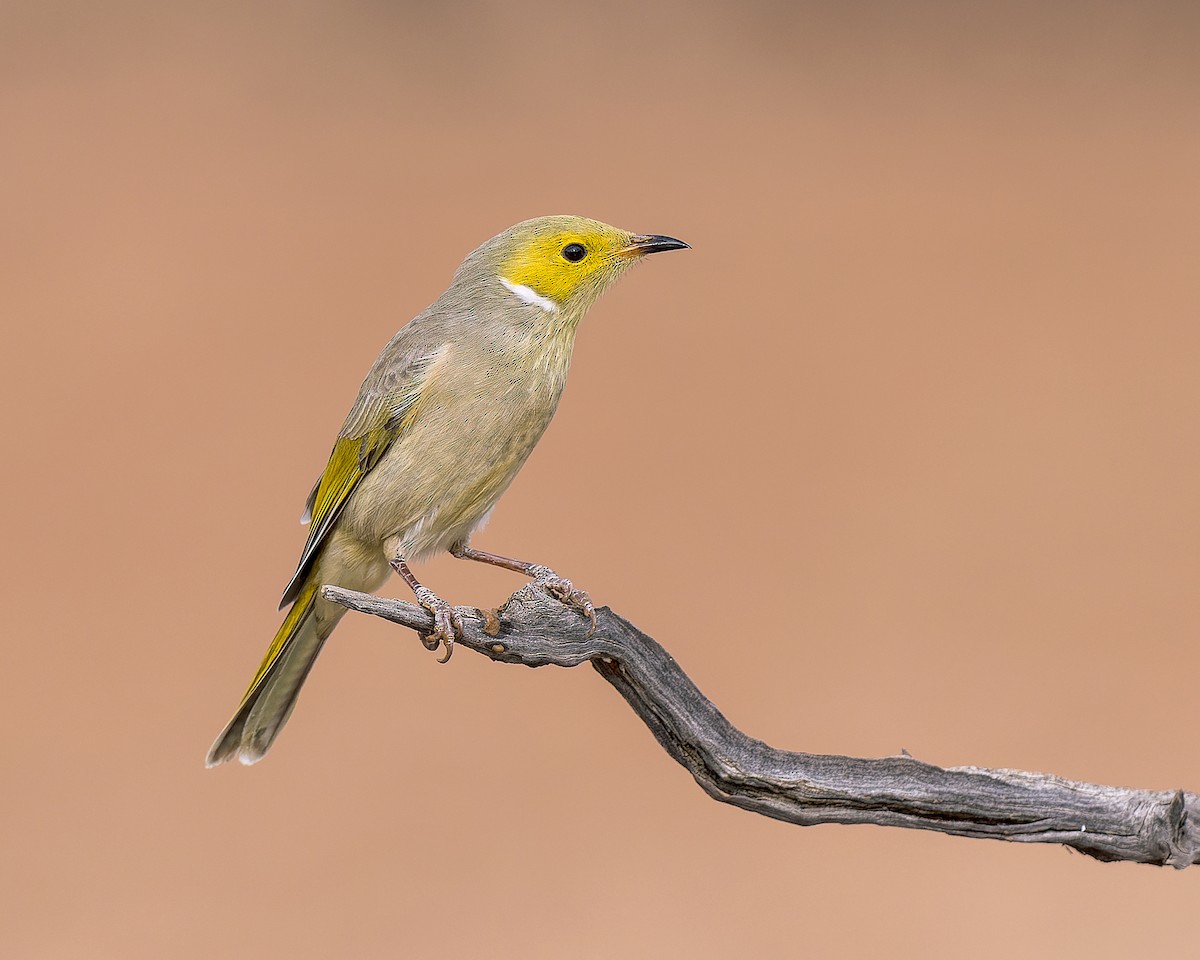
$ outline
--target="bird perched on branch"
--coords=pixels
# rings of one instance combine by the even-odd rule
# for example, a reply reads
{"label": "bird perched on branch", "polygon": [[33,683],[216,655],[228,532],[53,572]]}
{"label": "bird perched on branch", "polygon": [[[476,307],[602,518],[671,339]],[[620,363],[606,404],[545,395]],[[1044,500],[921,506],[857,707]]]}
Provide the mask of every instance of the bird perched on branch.
{"label": "bird perched on branch", "polygon": [[475,550],[468,543],[520,469],[552,419],[565,383],[577,326],[589,307],[628,267],[650,253],[689,247],[670,236],[632,234],[583,217],[557,216],[524,221],[486,242],[465,259],[444,294],[393,336],[370,370],[340,431],[326,467],[309,496],[303,519],[311,528],[296,572],[285,591],[281,607],[291,606],[235,714],[207,754],[209,767],[235,758],[248,765],[262,759],[287,720],[316,657],[346,609],[319,596],[323,583],[374,592],[395,569],[434,618],[434,631],[422,639],[431,651],[442,647],[447,661],[461,630],[452,607],[417,580],[407,563],[443,550],[461,558],[485,562],[531,576],[549,592],[595,621],[589,596],[546,567]]}

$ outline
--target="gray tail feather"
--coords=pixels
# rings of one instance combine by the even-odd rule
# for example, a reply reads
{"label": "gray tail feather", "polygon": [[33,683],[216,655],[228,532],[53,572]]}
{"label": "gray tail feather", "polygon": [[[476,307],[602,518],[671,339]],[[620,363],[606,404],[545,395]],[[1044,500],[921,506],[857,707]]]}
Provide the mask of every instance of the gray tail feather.
{"label": "gray tail feather", "polygon": [[293,711],[301,689],[326,639],[318,632],[317,617],[310,615],[298,629],[287,648],[254,693],[248,697],[211,747],[206,759],[207,766],[213,767],[235,758],[247,765],[255,763],[264,757]]}

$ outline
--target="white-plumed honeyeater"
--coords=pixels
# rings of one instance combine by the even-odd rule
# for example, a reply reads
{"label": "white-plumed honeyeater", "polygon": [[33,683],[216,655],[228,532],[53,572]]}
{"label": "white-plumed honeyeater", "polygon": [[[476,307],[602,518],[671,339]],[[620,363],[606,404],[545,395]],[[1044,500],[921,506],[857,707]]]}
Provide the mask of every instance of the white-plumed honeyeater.
{"label": "white-plumed honeyeater", "polygon": [[235,758],[248,765],[262,759],[287,720],[316,657],[345,610],[319,595],[322,584],[374,592],[395,569],[434,618],[434,631],[424,638],[429,649],[444,647],[446,660],[460,631],[452,607],[418,582],[407,563],[445,549],[455,556],[490,563],[536,578],[548,591],[595,621],[589,596],[545,567],[474,550],[468,542],[516,475],[552,419],[565,384],[577,327],[589,307],[627,268],[649,253],[687,248],[684,242],[660,235],[635,235],[583,217],[557,216],[524,221],[486,242],[465,259],[444,294],[393,336],[371,368],[340,431],[326,467],[309,496],[303,519],[311,526],[299,563],[280,605],[291,607],[231,721],[217,738],[206,759],[211,767]]}

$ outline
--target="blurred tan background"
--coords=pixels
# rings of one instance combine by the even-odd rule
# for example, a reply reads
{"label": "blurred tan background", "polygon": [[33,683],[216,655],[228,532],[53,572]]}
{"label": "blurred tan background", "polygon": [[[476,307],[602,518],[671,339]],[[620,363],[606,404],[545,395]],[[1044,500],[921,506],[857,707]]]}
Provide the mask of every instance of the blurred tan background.
{"label": "blurred tan background", "polygon": [[[261,766],[205,771],[202,760],[277,627],[276,601],[302,545],[299,510],[365,370],[391,332],[438,295],[467,251],[513,221],[568,211],[691,241],[694,251],[655,260],[623,281],[588,316],[560,416],[477,544],[550,563],[659,638],[737,725],[779,746],[875,757],[902,749],[935,763],[1014,767],[1136,787],[1200,789],[1200,599],[1200,270],[1200,16],[1194,3],[1053,5],[899,4],[85,4],[42,2],[0,5],[0,299],[4,436],[3,839],[0,956],[22,958],[965,956],[1110,957],[1188,955],[1200,875],[1094,862],[1053,847],[1021,847],[876,828],[791,827],[711,802],[591,671],[523,671],[462,652],[443,668],[407,632],[351,615],[326,650],[286,734]],[[521,580],[446,558],[420,570],[452,602],[496,606]],[[773,629],[753,629],[756,604]]]}

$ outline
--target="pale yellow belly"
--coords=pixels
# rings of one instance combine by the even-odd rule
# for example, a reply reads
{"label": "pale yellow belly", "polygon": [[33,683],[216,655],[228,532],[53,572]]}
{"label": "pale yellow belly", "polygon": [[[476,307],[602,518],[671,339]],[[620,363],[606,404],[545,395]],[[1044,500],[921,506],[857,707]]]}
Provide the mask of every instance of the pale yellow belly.
{"label": "pale yellow belly", "polygon": [[[552,418],[558,396],[510,391],[501,399],[428,408],[355,489],[338,524],[344,533],[365,544],[382,549],[389,558],[395,554],[413,558],[443,550],[466,538],[488,513],[516,475]],[[460,410],[458,417],[448,416],[447,409]]]}

